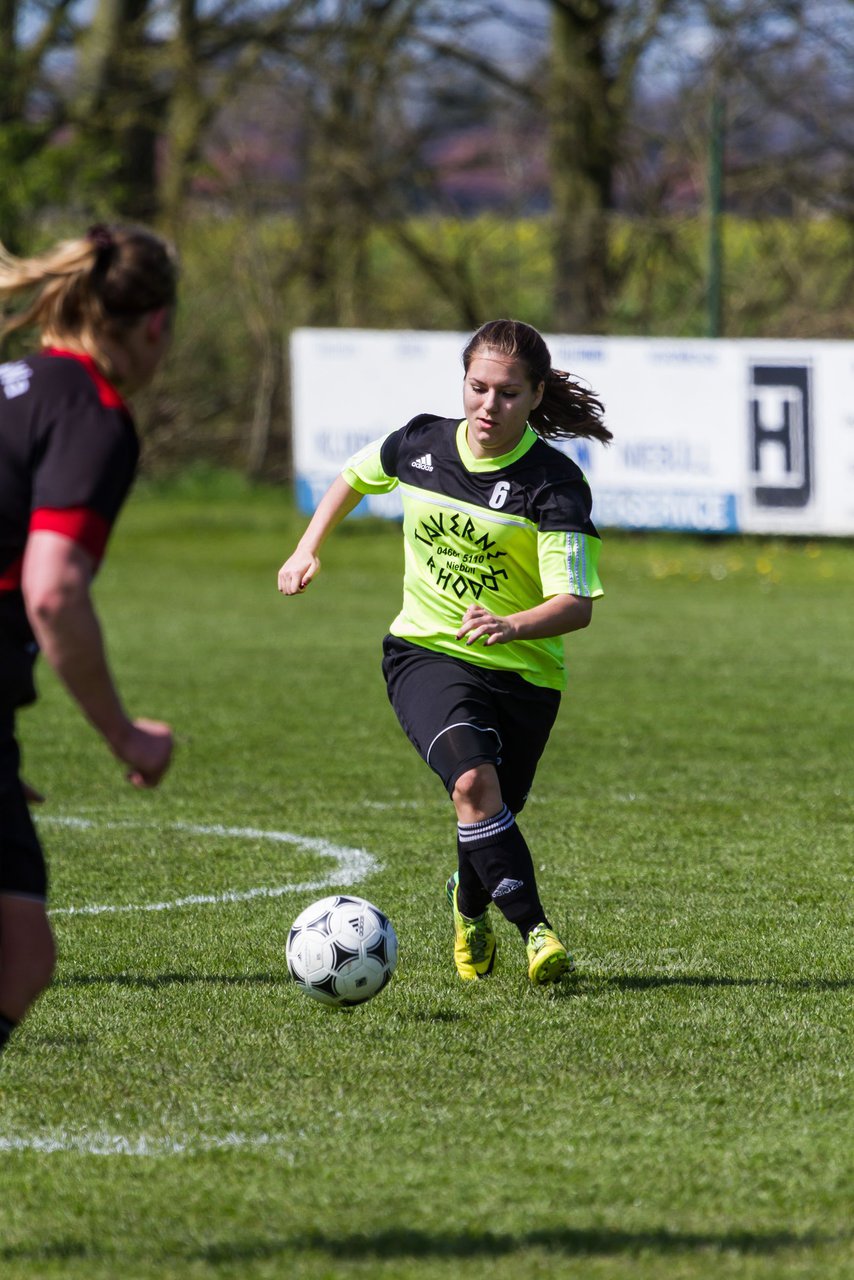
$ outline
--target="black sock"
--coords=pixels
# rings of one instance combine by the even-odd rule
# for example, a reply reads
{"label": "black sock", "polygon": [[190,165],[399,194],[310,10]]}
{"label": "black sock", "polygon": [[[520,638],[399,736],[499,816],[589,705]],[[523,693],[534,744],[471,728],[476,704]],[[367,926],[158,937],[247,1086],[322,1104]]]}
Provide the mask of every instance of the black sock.
{"label": "black sock", "polygon": [[1,1054],[10,1036],[17,1026],[17,1022],[0,1013],[0,1052]]}
{"label": "black sock", "polygon": [[459,910],[466,915],[479,915],[491,899],[498,906],[505,918],[517,927],[525,940],[530,930],[540,923],[548,923],[538,893],[531,854],[511,812],[506,805],[499,813],[486,820],[470,824],[458,824],[458,841],[460,876],[457,902]]}
{"label": "black sock", "polygon": [[476,869],[470,859],[469,847],[460,833],[475,829],[480,824],[459,824],[457,840],[459,879],[457,898],[457,905],[460,912],[470,918],[481,915],[491,903],[491,896],[489,890],[485,888]]}

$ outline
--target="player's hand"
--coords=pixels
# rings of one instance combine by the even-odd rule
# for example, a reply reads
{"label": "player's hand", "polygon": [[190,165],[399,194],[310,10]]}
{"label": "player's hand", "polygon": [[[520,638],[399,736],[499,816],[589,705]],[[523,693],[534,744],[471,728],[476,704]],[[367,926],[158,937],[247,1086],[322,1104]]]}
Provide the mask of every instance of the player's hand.
{"label": "player's hand", "polygon": [[129,732],[115,753],[128,767],[127,780],[136,788],[151,788],[157,786],[169,767],[173,750],[173,736],[170,726],[166,723],[144,719],[138,719],[132,722]]}
{"label": "player's hand", "polygon": [[471,645],[482,639],[487,646],[508,642],[514,639],[516,634],[515,626],[510,619],[493,614],[482,605],[474,604],[469,606],[464,615],[460,628],[456,634],[457,639],[465,639],[467,645]]}
{"label": "player's hand", "polygon": [[289,595],[298,594],[302,592],[320,569],[320,560],[315,554],[307,553],[296,550],[282,566],[278,574],[278,589],[282,594]]}
{"label": "player's hand", "polygon": [[29,784],[25,780],[21,779],[21,784],[26,801],[29,805],[45,803],[45,796]]}

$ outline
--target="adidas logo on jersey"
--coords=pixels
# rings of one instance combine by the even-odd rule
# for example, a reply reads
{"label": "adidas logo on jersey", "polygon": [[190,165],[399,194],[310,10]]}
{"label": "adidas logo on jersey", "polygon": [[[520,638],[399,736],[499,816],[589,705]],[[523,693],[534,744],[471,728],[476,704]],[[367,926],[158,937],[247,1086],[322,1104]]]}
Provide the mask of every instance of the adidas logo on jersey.
{"label": "adidas logo on jersey", "polygon": [[433,471],[432,455],[429,452],[412,461],[411,467],[431,472]]}

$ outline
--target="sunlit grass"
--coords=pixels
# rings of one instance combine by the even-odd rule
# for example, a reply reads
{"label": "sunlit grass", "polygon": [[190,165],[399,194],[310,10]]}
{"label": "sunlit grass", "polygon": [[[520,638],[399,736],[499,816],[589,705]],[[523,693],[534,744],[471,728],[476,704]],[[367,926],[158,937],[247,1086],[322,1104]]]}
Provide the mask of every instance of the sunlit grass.
{"label": "sunlit grass", "polygon": [[[0,1270],[5,1277],[432,1277],[745,1278],[839,1280],[850,1275],[851,785],[850,543],[608,536],[601,570],[607,591],[590,629],[568,642],[572,682],[522,824],[532,846],[547,907],[579,958],[578,982],[551,993],[528,989],[520,940],[499,920],[499,964],[491,981],[465,988],[454,976],[442,884],[455,855],[452,813],[440,785],[407,744],[389,709],[379,670],[379,641],[399,602],[399,531],[370,521],[346,526],[329,546],[320,578],[300,600],[278,598],[274,576],[300,525],[282,494],[192,487],[138,496],[125,515],[97,588],[116,668],[133,711],[172,718],[180,742],[174,770],[158,793],[135,794],[44,670],[40,706],[20,718],[27,773],[50,797],[41,815],[61,957],[56,979],[0,1065]],[[250,889],[308,882],[333,865],[309,847],[264,838],[280,831],[370,851],[380,867],[357,888],[391,915],[401,941],[400,967],[389,988],[367,1006],[341,1014],[311,1003],[288,981],[283,952],[288,925],[312,894],[241,898]],[[161,910],[69,915],[80,906],[160,906]],[[191,895],[224,900],[169,907]]]}

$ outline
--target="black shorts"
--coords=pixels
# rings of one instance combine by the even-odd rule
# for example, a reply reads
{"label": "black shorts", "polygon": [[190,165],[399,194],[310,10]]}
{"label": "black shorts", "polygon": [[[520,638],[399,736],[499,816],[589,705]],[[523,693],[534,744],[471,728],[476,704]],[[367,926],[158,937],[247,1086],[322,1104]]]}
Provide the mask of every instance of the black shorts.
{"label": "black shorts", "polygon": [[44,856],[30,814],[18,773],[20,760],[18,746],[14,736],[14,711],[0,709],[0,894],[11,894],[45,900],[47,892],[47,876]]}
{"label": "black shorts", "polygon": [[403,729],[423,759],[441,778],[450,795],[460,774],[481,763],[491,763],[496,767],[504,801],[515,815],[522,810],[560,705],[560,692],[535,686],[513,672],[501,672],[438,653],[390,635],[383,642],[383,669],[389,698]]}

